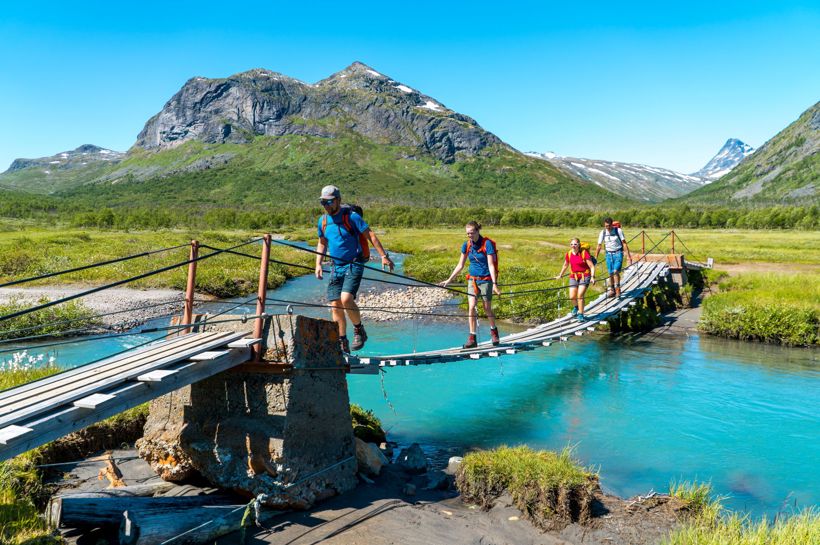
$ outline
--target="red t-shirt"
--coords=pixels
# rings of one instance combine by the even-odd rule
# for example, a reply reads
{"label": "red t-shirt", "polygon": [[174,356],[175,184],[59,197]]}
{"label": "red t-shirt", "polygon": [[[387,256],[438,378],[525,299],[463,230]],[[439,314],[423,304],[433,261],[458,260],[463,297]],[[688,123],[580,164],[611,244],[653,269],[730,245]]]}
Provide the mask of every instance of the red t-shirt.
{"label": "red t-shirt", "polygon": [[584,277],[590,275],[590,270],[586,260],[592,258],[586,249],[578,254],[574,254],[570,251],[565,256],[565,262],[569,263],[571,272],[576,273],[584,273]]}

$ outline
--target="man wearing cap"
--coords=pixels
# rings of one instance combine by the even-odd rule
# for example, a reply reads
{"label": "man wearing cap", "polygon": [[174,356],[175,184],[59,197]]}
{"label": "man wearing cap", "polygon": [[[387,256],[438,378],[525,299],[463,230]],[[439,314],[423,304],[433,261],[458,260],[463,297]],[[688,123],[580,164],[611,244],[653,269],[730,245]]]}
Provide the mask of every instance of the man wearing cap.
{"label": "man wearing cap", "polygon": [[[360,214],[348,206],[342,206],[340,189],[330,184],[322,189],[320,202],[326,212],[319,219],[317,225],[318,241],[315,274],[318,279],[323,279],[322,261],[325,254],[332,258],[330,281],[328,285],[327,296],[331,306],[332,318],[338,324],[341,348],[345,353],[363,348],[367,337],[355,299],[359,288],[367,258],[362,255],[366,252],[360,237],[364,237],[380,253],[383,269],[386,265],[392,272],[394,265],[375,233],[371,230]],[[345,311],[355,327],[352,345],[348,341],[346,334],[347,325]]]}

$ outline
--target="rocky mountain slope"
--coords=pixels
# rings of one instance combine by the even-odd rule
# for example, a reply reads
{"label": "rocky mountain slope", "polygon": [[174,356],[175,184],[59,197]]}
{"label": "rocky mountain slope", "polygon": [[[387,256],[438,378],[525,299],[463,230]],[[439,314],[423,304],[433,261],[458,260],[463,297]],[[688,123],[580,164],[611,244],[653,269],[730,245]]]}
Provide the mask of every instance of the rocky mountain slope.
{"label": "rocky mountain slope", "polygon": [[32,159],[16,159],[6,171],[0,175],[0,185],[9,188],[39,193],[47,193],[59,189],[66,189],[103,175],[122,160],[125,154],[86,143],[73,150],[62,152],[52,156]]}
{"label": "rocky mountain slope", "polygon": [[486,206],[503,201],[512,206],[632,203],[628,195],[617,195],[541,161],[520,154],[469,117],[449,109],[439,101],[358,62],[312,85],[268,70],[257,69],[220,79],[192,78],[146,124],[122,162],[92,176],[48,189],[101,206],[121,206],[187,203],[208,206],[263,205],[315,205],[318,188],[329,183],[346,187],[348,196],[366,204],[398,204],[412,206]]}
{"label": "rocky mountain slope", "polygon": [[807,110],[795,121],[759,148],[756,152],[742,160],[732,171],[718,180],[688,195],[683,199],[689,202],[718,203],[745,203],[758,205],[777,204],[791,204],[806,205],[820,202],[820,129],[820,101]]}
{"label": "rocky mountain slope", "polygon": [[258,69],[222,79],[193,78],[147,123],[134,145],[147,150],[169,149],[191,140],[209,143],[247,143],[256,136],[298,135],[332,137],[344,128],[379,143],[416,148],[418,153],[426,153],[445,163],[453,162],[457,156],[473,157],[488,146],[505,146],[495,135],[484,130],[471,118],[453,111],[431,97],[396,81],[359,62],[315,84],[308,84],[278,73]]}
{"label": "rocky mountain slope", "polygon": [[615,193],[632,196],[637,200],[645,202],[657,202],[667,199],[681,196],[702,186],[708,181],[698,176],[682,174],[671,170],[639,164],[559,156],[553,153],[541,153],[530,152],[526,155],[540,158],[571,174]]}
{"label": "rocky mountain slope", "polygon": [[753,147],[735,138],[729,138],[716,155],[700,170],[691,175],[711,181],[716,180],[728,173],[746,157],[750,155],[755,151]]}

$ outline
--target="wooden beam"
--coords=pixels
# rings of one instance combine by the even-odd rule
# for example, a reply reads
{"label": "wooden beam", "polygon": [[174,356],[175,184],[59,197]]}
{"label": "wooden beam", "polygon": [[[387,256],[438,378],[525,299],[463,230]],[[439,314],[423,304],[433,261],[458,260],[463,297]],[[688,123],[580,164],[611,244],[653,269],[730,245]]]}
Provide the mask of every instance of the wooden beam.
{"label": "wooden beam", "polygon": [[87,409],[95,409],[99,406],[109,401],[113,400],[115,396],[110,394],[96,393],[74,401],[73,404],[75,407]]}

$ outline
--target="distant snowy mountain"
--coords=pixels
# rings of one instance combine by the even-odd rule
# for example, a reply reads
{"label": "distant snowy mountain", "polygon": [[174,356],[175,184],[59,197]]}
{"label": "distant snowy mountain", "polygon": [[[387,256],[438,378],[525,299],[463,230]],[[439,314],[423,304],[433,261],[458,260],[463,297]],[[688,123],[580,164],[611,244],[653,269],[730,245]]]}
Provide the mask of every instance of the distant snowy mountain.
{"label": "distant snowy mountain", "polygon": [[549,162],[561,169],[585,180],[590,181],[603,188],[616,193],[630,196],[649,202],[656,202],[683,195],[700,187],[709,181],[697,176],[688,175],[665,169],[639,164],[587,159],[561,156],[551,152],[544,153],[528,152],[527,155],[539,158]]}
{"label": "distant snowy mountain", "polygon": [[755,149],[739,140],[734,138],[730,138],[713,158],[700,170],[691,175],[704,178],[710,181],[716,180],[728,173],[742,160],[753,153]]}

